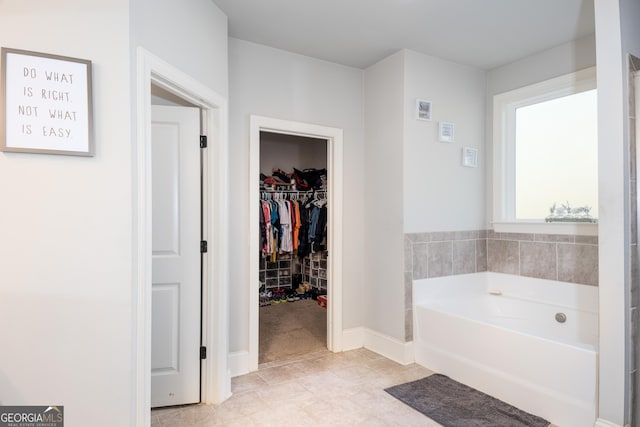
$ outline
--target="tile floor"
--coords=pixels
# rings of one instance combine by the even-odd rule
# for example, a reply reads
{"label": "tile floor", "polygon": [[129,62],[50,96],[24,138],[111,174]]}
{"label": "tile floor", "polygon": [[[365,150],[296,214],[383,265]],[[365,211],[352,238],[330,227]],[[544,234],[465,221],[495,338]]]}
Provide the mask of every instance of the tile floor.
{"label": "tile floor", "polygon": [[325,351],[309,354],[303,357],[283,362],[273,362],[260,365],[259,371],[232,379],[233,396],[222,404],[214,406],[198,405],[152,410],[152,427],[259,426],[368,426],[420,426],[431,427],[440,425],[387,394],[383,388],[422,378],[432,372],[416,364],[404,366],[364,349],[335,354]]}

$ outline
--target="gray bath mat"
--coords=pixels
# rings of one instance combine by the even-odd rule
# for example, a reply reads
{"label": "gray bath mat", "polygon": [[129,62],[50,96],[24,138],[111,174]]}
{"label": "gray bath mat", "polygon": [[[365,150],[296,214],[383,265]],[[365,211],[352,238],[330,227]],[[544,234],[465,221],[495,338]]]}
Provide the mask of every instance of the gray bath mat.
{"label": "gray bath mat", "polygon": [[545,427],[549,425],[548,421],[523,411],[504,402],[465,385],[457,382],[444,375],[434,374],[425,378],[385,389],[390,394],[406,404],[446,427]]}

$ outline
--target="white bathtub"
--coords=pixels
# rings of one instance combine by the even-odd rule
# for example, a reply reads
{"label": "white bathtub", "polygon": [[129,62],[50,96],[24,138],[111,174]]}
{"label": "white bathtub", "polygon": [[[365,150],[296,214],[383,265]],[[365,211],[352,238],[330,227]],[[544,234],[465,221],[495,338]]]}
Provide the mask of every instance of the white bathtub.
{"label": "white bathtub", "polygon": [[[487,272],[413,281],[414,345],[416,362],[522,409],[540,416],[561,427],[592,427],[595,421],[596,401],[597,314],[598,296],[597,287]],[[555,320],[556,313],[565,313],[567,322],[561,324]]]}

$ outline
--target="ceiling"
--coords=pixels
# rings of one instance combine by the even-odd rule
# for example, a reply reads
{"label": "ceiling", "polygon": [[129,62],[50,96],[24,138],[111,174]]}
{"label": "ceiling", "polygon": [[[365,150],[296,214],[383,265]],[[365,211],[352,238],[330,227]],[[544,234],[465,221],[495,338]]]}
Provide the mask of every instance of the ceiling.
{"label": "ceiling", "polygon": [[402,48],[409,49],[455,62],[485,69],[491,69],[535,53],[595,33],[593,0],[319,0],[212,0],[228,16],[229,36],[357,68],[365,68]]}

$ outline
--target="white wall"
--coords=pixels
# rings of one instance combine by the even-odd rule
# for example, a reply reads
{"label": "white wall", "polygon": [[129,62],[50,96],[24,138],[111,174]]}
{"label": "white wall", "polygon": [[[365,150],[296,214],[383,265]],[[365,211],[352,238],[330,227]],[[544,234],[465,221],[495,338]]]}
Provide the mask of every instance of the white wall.
{"label": "white wall", "polygon": [[69,427],[86,425],[88,419],[96,426],[131,425],[132,402],[131,251],[132,219],[129,60],[128,1],[66,0],[34,0],[27,2],[0,2],[0,38],[2,46],[90,59],[93,63],[93,100],[96,155],[91,158],[66,156],[0,153],[0,235],[0,343],[0,404],[56,404],[65,406],[66,423]]}
{"label": "white wall", "polygon": [[595,48],[595,33],[577,40],[529,56],[509,64],[487,71],[487,93],[491,96],[536,83],[596,65]]}
{"label": "white wall", "polygon": [[405,51],[401,51],[365,69],[365,186],[366,190],[365,209],[365,251],[366,267],[364,271],[365,285],[364,301],[366,306],[365,326],[371,329],[401,341],[405,339],[404,326],[403,229],[403,197],[402,192],[403,180],[403,111]]}
{"label": "white wall", "polygon": [[[486,161],[484,136],[485,72],[479,69],[454,63],[408,50],[405,54],[404,89],[404,143],[403,147],[404,233],[483,229],[485,224],[485,178]],[[479,149],[479,161],[477,169],[461,166],[461,149],[465,146]],[[415,120],[415,104],[417,98],[432,101],[432,121]],[[438,125],[440,121],[455,123],[455,142],[443,143],[438,141]]]}
{"label": "white wall", "polygon": [[148,51],[164,60],[222,96],[226,96],[228,87],[227,34],[227,18],[211,0],[202,0],[176,1],[130,0],[131,16],[131,36],[132,58],[135,58],[135,47],[142,46]]}
{"label": "white wall", "polygon": [[498,94],[567,74],[596,65],[595,35],[591,35],[530,56],[517,61],[488,71],[486,75],[486,149],[485,153],[486,173],[486,226],[490,227],[489,223],[493,217],[492,209],[493,205],[492,165],[493,153],[492,147],[493,141],[493,96]]}
{"label": "white wall", "polygon": [[362,72],[363,71],[231,38],[229,42],[230,148],[230,216],[229,233],[232,238],[230,244],[230,352],[248,350],[249,328],[248,324],[249,297],[248,293],[249,257],[258,255],[248,253],[248,206],[249,118],[251,114],[340,128],[344,129],[344,229],[343,328],[361,327],[364,307],[362,303],[364,259],[363,194],[363,161]]}

